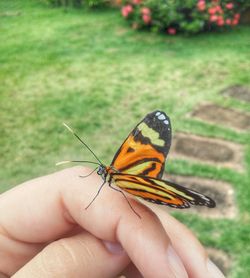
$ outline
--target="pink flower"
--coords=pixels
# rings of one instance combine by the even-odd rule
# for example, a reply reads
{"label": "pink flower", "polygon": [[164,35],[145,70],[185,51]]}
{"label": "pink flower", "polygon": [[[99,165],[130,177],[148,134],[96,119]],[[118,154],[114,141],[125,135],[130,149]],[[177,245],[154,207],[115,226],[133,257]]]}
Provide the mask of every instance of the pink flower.
{"label": "pink flower", "polygon": [[231,25],[231,21],[232,23],[231,19],[226,19],[226,21],[225,21],[227,25]]}
{"label": "pink flower", "polygon": [[233,19],[231,25],[236,25],[240,22],[239,21],[238,19]]}
{"label": "pink flower", "polygon": [[135,5],[136,5],[140,4],[142,0],[134,0],[131,2]]}
{"label": "pink flower", "polygon": [[129,14],[130,13],[133,11],[133,7],[130,5],[126,5],[128,6],[125,6]]}
{"label": "pink flower", "polygon": [[216,6],[215,7],[216,12],[220,13],[220,14],[224,13],[224,12],[220,5]]}
{"label": "pink flower", "polygon": [[147,14],[143,14],[142,17],[143,20],[145,24],[149,24],[151,21],[151,16]]}
{"label": "pink flower", "polygon": [[224,24],[224,18],[222,17],[218,17],[217,24],[219,26],[223,26]]}
{"label": "pink flower", "polygon": [[231,1],[230,3],[227,3],[226,6],[227,9],[233,9],[234,5]]}
{"label": "pink flower", "polygon": [[197,9],[200,11],[204,11],[206,8],[206,2],[203,0],[202,0],[198,2],[197,5]]}
{"label": "pink flower", "polygon": [[216,22],[218,20],[218,16],[216,15],[211,15],[210,18],[210,22]]}
{"label": "pink flower", "polygon": [[141,10],[141,13],[145,15],[150,15],[151,14],[151,10],[149,8],[145,7],[144,6]]}
{"label": "pink flower", "polygon": [[123,17],[127,17],[129,14],[127,11],[126,7],[122,7],[121,12],[121,13]]}
{"label": "pink flower", "polygon": [[234,15],[234,18],[239,20],[240,18],[240,14],[238,13]]}
{"label": "pink flower", "polygon": [[133,11],[133,7],[131,5],[127,5],[122,7],[121,12],[123,17],[128,17],[130,13],[134,12]]}
{"label": "pink flower", "polygon": [[167,30],[168,34],[173,35],[177,34],[176,33],[176,29],[172,27],[169,27]]}
{"label": "pink flower", "polygon": [[212,15],[216,13],[216,8],[215,7],[211,7],[211,9],[210,7],[208,11],[210,15]]}

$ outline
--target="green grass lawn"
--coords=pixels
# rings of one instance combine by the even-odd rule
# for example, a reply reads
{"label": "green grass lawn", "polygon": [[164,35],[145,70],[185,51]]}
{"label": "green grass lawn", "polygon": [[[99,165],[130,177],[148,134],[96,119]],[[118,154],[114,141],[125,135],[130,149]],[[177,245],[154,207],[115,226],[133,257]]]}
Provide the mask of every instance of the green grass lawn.
{"label": "green grass lawn", "polygon": [[0,118],[1,126],[0,159],[1,163],[0,176],[0,191],[4,191],[25,180],[57,170],[55,163],[61,160],[91,158],[85,149],[80,156],[81,147],[60,123],[65,122],[70,124],[91,146],[101,159],[109,163],[117,149],[135,124],[147,113],[157,108],[164,110],[171,117],[174,132],[181,131],[225,139],[242,144],[245,149],[245,173],[237,173],[231,170],[195,164],[171,158],[166,170],[171,173],[202,176],[231,182],[236,191],[239,216],[236,220],[204,220],[196,216],[188,216],[179,212],[175,215],[193,230],[205,245],[221,249],[231,256],[233,264],[231,277],[250,277],[250,213],[250,189],[249,185],[250,167],[250,140],[249,133],[239,133],[231,129],[208,124],[186,117],[199,103],[212,102],[227,107],[250,112],[249,104],[221,96],[219,92],[226,87],[235,84],[250,85],[250,26],[243,26],[225,33],[203,34],[193,37],[178,36],[174,37],[134,31],[129,28],[116,10],[98,10],[94,11],[55,9],[46,6],[37,1],[0,1]]}

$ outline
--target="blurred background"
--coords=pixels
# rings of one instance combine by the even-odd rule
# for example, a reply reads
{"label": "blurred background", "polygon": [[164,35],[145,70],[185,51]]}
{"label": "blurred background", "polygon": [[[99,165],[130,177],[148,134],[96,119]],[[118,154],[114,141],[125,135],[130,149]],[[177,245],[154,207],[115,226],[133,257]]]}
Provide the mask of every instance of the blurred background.
{"label": "blurred background", "polygon": [[[215,199],[218,206],[214,209],[195,208],[185,211],[168,210],[194,232],[206,247],[211,257],[228,277],[250,277],[250,137],[250,12],[247,1],[183,1],[172,8],[170,0],[168,6],[156,6],[155,1],[85,1],[0,0],[0,121],[1,127],[0,162],[0,193],[26,180],[60,170],[54,163],[62,160],[75,159],[93,159],[88,151],[62,126],[62,122],[69,124],[91,147],[102,160],[109,164],[118,148],[136,124],[148,113],[156,109],[164,110],[172,120],[173,136],[172,148],[167,161],[165,177],[202,192]],[[165,15],[155,19],[162,8]]]}

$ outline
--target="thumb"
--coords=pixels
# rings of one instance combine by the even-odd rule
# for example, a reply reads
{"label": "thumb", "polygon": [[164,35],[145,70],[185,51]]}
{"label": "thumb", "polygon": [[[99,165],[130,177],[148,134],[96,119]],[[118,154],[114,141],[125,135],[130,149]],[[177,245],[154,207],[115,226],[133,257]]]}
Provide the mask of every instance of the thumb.
{"label": "thumb", "polygon": [[129,259],[119,243],[104,242],[100,240],[88,233],[84,232],[75,236],[58,240],[48,245],[22,268],[17,273],[12,276],[14,278],[45,277],[49,278],[62,277],[115,277],[128,265]]}

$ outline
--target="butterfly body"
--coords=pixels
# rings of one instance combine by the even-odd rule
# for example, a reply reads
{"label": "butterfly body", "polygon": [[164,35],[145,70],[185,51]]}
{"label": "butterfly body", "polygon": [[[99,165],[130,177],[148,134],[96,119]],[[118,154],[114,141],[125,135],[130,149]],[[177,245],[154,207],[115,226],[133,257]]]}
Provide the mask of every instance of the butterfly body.
{"label": "butterfly body", "polygon": [[122,190],[137,197],[141,198],[147,201],[176,208],[187,208],[191,205],[203,205],[209,207],[215,207],[215,202],[210,198],[202,194],[169,181],[161,179],[165,168],[165,161],[171,145],[171,125],[169,117],[163,112],[159,111],[154,111],[146,116],[132,131],[121,146],[115,155],[110,166],[100,164],[97,172],[102,178],[105,184],[106,181],[113,189],[111,184],[113,183]]}

